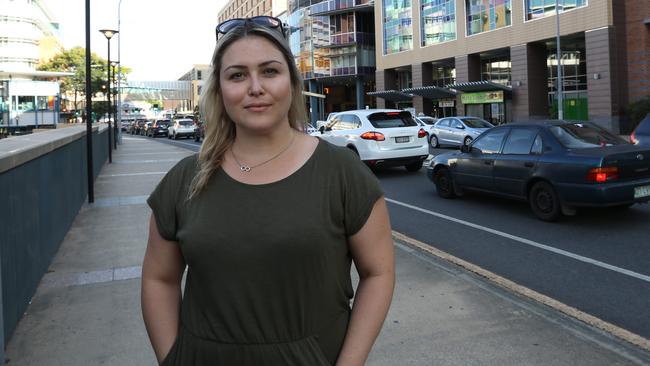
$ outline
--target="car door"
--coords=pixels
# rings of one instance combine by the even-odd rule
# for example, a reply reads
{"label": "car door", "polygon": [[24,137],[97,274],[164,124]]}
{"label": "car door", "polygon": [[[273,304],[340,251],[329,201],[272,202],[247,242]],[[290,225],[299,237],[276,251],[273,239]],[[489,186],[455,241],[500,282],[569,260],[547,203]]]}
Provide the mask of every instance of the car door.
{"label": "car door", "polygon": [[450,125],[450,133],[449,131],[450,139],[450,143],[453,143],[455,145],[462,145],[464,140],[465,134],[465,126],[460,120],[456,119],[452,119]]}
{"label": "car door", "polygon": [[454,169],[454,177],[459,185],[463,187],[475,189],[492,191],[494,189],[493,168],[495,157],[500,151],[509,128],[498,128],[485,133],[475,140],[469,147],[469,152],[459,154]]}
{"label": "car door", "polygon": [[[537,168],[537,162],[542,149],[537,148],[533,149],[534,145],[539,146],[542,138],[538,136],[540,130],[535,127],[513,127],[507,137],[501,153],[493,155],[494,161],[494,165],[493,172],[495,189],[500,193],[525,198],[526,196],[526,184]],[[536,139],[541,139],[536,142]]]}
{"label": "car door", "polygon": [[447,118],[443,119],[441,119],[436,125],[436,133],[440,144],[449,144],[449,128],[451,119]]}

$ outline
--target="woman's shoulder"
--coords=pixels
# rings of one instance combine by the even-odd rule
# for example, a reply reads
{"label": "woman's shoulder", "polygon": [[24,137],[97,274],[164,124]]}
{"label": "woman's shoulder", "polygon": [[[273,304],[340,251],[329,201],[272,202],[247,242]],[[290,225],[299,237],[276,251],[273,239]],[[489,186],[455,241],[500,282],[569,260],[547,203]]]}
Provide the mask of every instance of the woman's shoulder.
{"label": "woman's shoulder", "polygon": [[319,139],[322,146],[323,155],[327,156],[328,160],[335,162],[337,164],[353,164],[355,165],[361,163],[358,154],[353,150],[349,148],[335,145],[322,139]]}

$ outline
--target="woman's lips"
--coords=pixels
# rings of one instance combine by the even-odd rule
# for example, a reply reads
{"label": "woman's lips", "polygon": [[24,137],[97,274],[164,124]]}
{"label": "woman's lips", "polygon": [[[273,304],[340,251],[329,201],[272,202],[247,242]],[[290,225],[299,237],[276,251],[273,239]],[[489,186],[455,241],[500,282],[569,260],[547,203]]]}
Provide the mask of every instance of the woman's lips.
{"label": "woman's lips", "polygon": [[258,105],[251,105],[244,108],[247,109],[247,110],[255,112],[262,112],[267,110],[271,105],[269,104],[260,104]]}

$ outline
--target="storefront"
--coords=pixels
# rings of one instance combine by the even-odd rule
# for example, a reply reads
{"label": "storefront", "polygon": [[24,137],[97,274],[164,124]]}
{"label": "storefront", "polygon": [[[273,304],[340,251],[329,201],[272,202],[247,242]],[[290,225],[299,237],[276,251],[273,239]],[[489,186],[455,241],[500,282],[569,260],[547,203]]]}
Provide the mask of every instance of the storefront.
{"label": "storefront", "polygon": [[484,119],[496,125],[506,123],[512,121],[511,114],[511,88],[491,81],[481,81],[479,82],[473,82],[451,85],[448,87],[461,92],[460,97],[460,101],[464,107],[463,115],[479,117]]}

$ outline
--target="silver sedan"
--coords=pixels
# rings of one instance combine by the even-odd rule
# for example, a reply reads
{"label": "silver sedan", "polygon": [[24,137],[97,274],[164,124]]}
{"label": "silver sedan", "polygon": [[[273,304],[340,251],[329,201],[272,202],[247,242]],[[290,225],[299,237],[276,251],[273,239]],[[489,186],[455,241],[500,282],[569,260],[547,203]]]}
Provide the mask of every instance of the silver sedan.
{"label": "silver sedan", "polygon": [[478,117],[464,116],[457,116],[455,117],[448,117],[439,119],[429,130],[429,142],[431,147],[435,148],[442,145],[460,146],[467,145],[482,133],[495,126],[490,123]]}

